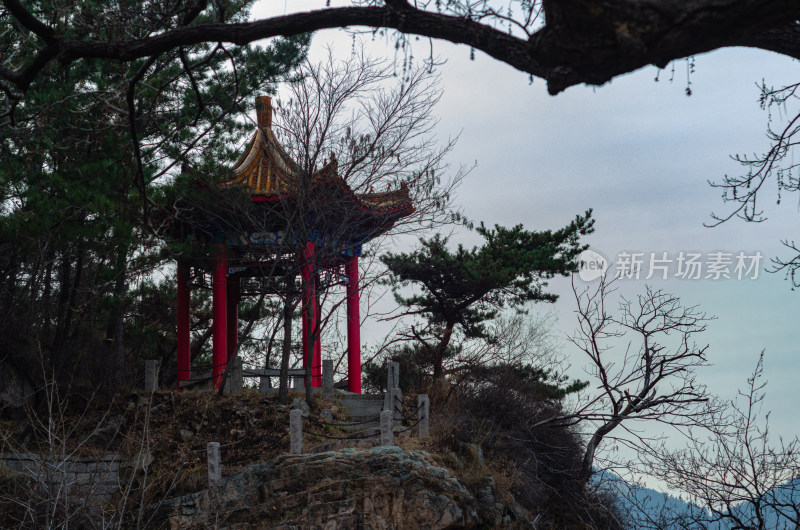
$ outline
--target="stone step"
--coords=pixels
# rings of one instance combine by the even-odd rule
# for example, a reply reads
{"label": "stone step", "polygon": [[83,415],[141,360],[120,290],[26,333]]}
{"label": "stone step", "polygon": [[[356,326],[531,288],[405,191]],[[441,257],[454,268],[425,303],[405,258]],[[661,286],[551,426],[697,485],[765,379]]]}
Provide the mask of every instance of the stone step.
{"label": "stone step", "polygon": [[369,394],[365,394],[361,395],[357,394],[347,394],[342,396],[342,401],[365,402],[382,402],[385,397],[381,394],[375,395]]}
{"label": "stone step", "polygon": [[359,401],[341,400],[341,403],[346,407],[382,407],[384,403],[382,400],[378,401]]}
{"label": "stone step", "polygon": [[348,414],[346,421],[357,422],[369,420],[373,421],[378,424],[379,420],[379,414],[367,413],[362,414]]}
{"label": "stone step", "polygon": [[344,399],[340,401],[344,407],[383,407],[383,400],[367,401],[365,400],[359,401]]}
{"label": "stone step", "polygon": [[380,426],[378,422],[368,422],[370,423],[348,426],[343,427],[344,430],[354,432],[362,432],[365,436],[376,435],[380,435]]}
{"label": "stone step", "polygon": [[351,417],[356,416],[378,416],[381,411],[381,407],[366,407],[361,406],[357,407],[344,407],[344,411],[346,415]]}
{"label": "stone step", "polygon": [[371,396],[368,398],[355,398],[352,396],[346,396],[341,398],[341,402],[352,403],[360,403],[372,404],[374,403],[381,404],[385,401],[383,398],[376,398]]}
{"label": "stone step", "polygon": [[371,409],[381,410],[383,407],[383,403],[379,403],[351,402],[342,402],[342,406],[348,410],[353,409],[368,409],[373,410]]}
{"label": "stone step", "polygon": [[[380,434],[380,422],[368,422],[366,423],[360,423],[357,425],[342,426],[344,430],[356,432],[364,432],[367,434]],[[392,425],[396,428],[402,427],[402,422],[398,420],[394,420]]]}
{"label": "stone step", "polygon": [[377,405],[369,404],[343,404],[344,411],[348,413],[358,411],[374,411],[378,414],[383,409],[382,404],[375,404]]}
{"label": "stone step", "polygon": [[341,404],[346,411],[355,410],[375,410],[379,412],[383,409],[383,402],[352,402],[342,401]]}
{"label": "stone step", "polygon": [[[342,397],[340,401],[346,416],[353,421],[359,421],[378,418],[383,407],[384,397],[382,394],[375,395],[365,394],[349,394]],[[358,426],[353,426],[350,430],[356,430],[365,429],[363,424]],[[379,429],[379,421],[375,421],[373,425],[369,425],[369,427]]]}
{"label": "stone step", "polygon": [[378,417],[381,412],[381,408],[364,407],[346,408],[345,406],[344,412],[347,417],[353,418]]}

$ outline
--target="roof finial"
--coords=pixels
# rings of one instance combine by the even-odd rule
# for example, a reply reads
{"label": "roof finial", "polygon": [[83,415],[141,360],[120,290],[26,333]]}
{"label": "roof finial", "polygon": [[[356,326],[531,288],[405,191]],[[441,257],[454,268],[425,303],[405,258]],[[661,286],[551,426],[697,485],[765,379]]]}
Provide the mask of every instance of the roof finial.
{"label": "roof finial", "polygon": [[271,98],[268,96],[256,96],[256,102],[257,120],[259,128],[271,129],[272,121],[272,111]]}

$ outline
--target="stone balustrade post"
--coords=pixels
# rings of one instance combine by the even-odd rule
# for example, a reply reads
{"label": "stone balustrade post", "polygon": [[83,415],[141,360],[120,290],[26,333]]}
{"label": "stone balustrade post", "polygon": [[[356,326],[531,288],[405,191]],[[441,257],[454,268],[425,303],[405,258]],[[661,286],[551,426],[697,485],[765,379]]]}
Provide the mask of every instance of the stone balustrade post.
{"label": "stone balustrade post", "polygon": [[393,417],[395,421],[402,421],[403,417],[403,411],[402,392],[399,388],[395,388],[390,391],[390,402],[391,404],[389,410],[393,411]]}
{"label": "stone balustrade post", "polygon": [[241,358],[237,357],[231,361],[231,364],[229,377],[230,381],[230,393],[236,394],[241,393],[243,386],[243,363]]}
{"label": "stone balustrade post", "polygon": [[220,442],[207,442],[207,449],[208,473],[208,480],[209,488],[217,487],[221,481]]}
{"label": "stone balustrade post", "polygon": [[400,384],[399,376],[400,366],[399,362],[393,362],[388,362],[388,375],[387,388],[390,392],[393,389],[399,388],[399,382]]}
{"label": "stone balustrade post", "polygon": [[394,445],[393,424],[393,416],[391,410],[385,410],[380,413],[381,446],[390,446]]}
{"label": "stone balustrade post", "polygon": [[145,392],[151,393],[155,391],[158,387],[158,370],[159,360],[145,360]]}
{"label": "stone balustrade post", "polygon": [[430,411],[430,402],[428,394],[418,395],[418,411],[417,413],[420,420],[418,426],[418,430],[419,436],[428,436],[430,429],[430,421],[429,417]]}
{"label": "stone balustrade post", "polygon": [[303,429],[302,431],[303,422],[302,411],[299,409],[292,409],[290,412],[290,454],[302,454],[303,450]]}
{"label": "stone balustrade post", "polygon": [[384,401],[383,410],[393,410],[394,408],[392,401],[392,391],[399,388],[399,362],[389,362],[387,365],[387,391],[384,396]]}
{"label": "stone balustrade post", "polygon": [[334,376],[334,369],[332,360],[323,360],[323,371],[322,375],[323,379],[323,392],[326,397],[331,397],[334,392],[333,382]]}

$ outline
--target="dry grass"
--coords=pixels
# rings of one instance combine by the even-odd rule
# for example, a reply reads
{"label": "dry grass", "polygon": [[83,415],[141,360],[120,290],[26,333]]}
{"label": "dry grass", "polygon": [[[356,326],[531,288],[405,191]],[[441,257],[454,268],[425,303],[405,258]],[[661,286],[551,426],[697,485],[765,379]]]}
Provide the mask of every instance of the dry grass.
{"label": "dry grass", "polygon": [[[109,402],[82,401],[83,408],[63,399],[54,412],[29,410],[27,415],[0,417],[0,438],[3,452],[48,454],[65,459],[75,456],[117,454],[132,460],[139,454],[150,454],[150,459],[145,468],[124,467],[120,473],[120,490],[109,509],[113,513],[125,513],[125,521],[138,516],[138,507],[158,502],[163,499],[197,491],[207,487],[206,444],[212,440],[220,443],[225,473],[233,473],[246,465],[271,459],[288,449],[288,413],[280,409],[273,397],[251,392],[220,397],[210,392],[182,392],[160,391],[148,396],[136,394],[119,395]],[[5,474],[0,479],[0,527],[15,527],[20,520],[14,516],[34,501],[30,492],[25,493],[25,480]]]}

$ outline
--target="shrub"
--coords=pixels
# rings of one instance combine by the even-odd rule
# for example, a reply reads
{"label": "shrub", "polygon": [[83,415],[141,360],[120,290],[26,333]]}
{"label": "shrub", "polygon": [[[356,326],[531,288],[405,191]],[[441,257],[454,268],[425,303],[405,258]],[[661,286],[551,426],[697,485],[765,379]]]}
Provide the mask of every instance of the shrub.
{"label": "shrub", "polygon": [[446,418],[440,442],[458,452],[477,444],[482,448],[488,468],[513,470],[514,478],[508,482],[513,497],[536,518],[540,526],[560,528],[621,528],[621,517],[613,508],[613,499],[595,492],[579,479],[583,452],[579,437],[569,426],[537,425],[539,421],[562,413],[562,397],[586,384],[577,382],[563,386],[567,381],[535,367],[516,365],[499,365],[476,368],[460,385],[450,388],[448,398],[432,406],[432,410]]}

